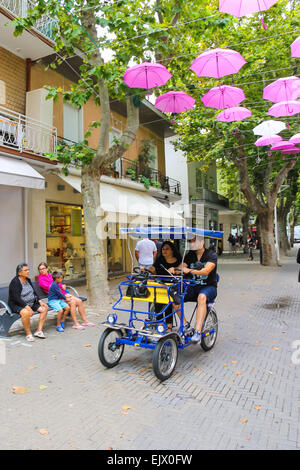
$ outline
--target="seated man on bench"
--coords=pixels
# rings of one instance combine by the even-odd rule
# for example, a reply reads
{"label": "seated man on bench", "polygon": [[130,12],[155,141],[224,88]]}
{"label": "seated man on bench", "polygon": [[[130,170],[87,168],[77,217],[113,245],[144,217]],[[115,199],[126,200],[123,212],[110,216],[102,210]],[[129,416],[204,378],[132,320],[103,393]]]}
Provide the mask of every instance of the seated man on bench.
{"label": "seated man on bench", "polygon": [[14,314],[15,313],[20,315],[26,335],[26,340],[30,342],[35,341],[31,332],[30,325],[30,318],[36,311],[40,313],[39,321],[37,330],[34,334],[35,337],[44,339],[45,337],[42,329],[46,319],[48,311],[48,306],[38,298],[31,281],[29,278],[29,266],[25,263],[17,265],[16,275],[12,280],[9,286],[9,295],[8,304]]}
{"label": "seated man on bench", "polygon": [[[217,255],[213,250],[205,249],[204,240],[195,238],[190,243],[190,250],[185,257],[183,262],[183,266],[178,268],[170,268],[169,271],[173,274],[178,273],[178,269],[182,269],[183,273],[193,279],[198,284],[188,286],[184,299],[184,302],[197,302],[196,319],[196,330],[190,341],[198,344],[201,340],[201,330],[207,311],[207,303],[213,302],[217,295]],[[185,329],[187,330],[190,326],[184,318]],[[176,310],[180,310],[180,305],[173,305]],[[202,263],[203,267],[198,268],[197,263]],[[179,311],[177,315],[181,315]]]}

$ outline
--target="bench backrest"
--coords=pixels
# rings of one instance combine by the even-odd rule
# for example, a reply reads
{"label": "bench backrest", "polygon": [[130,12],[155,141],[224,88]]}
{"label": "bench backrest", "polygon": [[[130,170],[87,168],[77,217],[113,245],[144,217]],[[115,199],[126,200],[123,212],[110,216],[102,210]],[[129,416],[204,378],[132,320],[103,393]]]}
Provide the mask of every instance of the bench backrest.
{"label": "bench backrest", "polygon": [[41,299],[46,299],[48,296],[45,292],[39,285],[38,281],[33,281],[35,282],[32,282],[34,288],[40,300]]}
{"label": "bench backrest", "polygon": [[6,303],[8,303],[9,289],[9,287],[7,286],[5,287],[0,287],[0,300],[2,300]]}

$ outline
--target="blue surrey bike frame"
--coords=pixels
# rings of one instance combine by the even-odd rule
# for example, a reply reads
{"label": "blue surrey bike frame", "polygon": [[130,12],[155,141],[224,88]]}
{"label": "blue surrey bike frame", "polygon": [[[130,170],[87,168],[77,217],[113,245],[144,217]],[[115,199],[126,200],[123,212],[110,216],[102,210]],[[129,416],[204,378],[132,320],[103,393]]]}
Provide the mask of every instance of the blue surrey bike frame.
{"label": "blue surrey bike frame", "polygon": [[[170,367],[165,372],[158,366],[160,360],[166,368],[166,364],[171,360],[172,354],[176,356],[175,365],[177,358],[173,344],[175,340],[176,349],[184,349],[191,344],[191,337],[194,331],[185,331],[183,322],[184,314],[184,297],[188,287],[198,283],[194,280],[184,279],[182,271],[180,276],[174,276],[167,272],[165,276],[157,276],[147,271],[142,273],[139,268],[135,268],[130,276],[120,283],[118,287],[120,296],[112,307],[113,312],[107,316],[107,321],[102,324],[107,327],[100,339],[98,351],[100,361],[107,367],[112,367],[118,363],[122,355],[125,344],[126,345],[154,350],[154,354],[159,350],[157,362],[154,372],[160,380],[164,380],[170,376],[174,369],[174,358]],[[120,232],[136,239],[144,238],[163,239],[182,239],[186,240],[184,255],[187,249],[187,242],[195,236],[222,240],[223,232],[219,232],[185,227],[139,227],[137,228],[121,228]],[[201,333],[202,339],[201,346],[206,350],[211,349],[215,342],[218,326],[216,313],[213,307],[215,301],[207,305],[207,318],[209,313],[212,318],[211,323],[204,322],[204,326]],[[181,312],[178,330],[166,333],[168,319],[173,316],[176,320],[176,314]],[[117,312],[129,312],[129,319],[127,324],[119,323]],[[158,312],[151,311],[156,304],[163,305],[162,309]],[[148,304],[147,311],[135,306],[139,303]],[[141,287],[143,292],[141,296],[130,290]],[[131,303],[129,308],[125,308],[120,305],[124,300]],[[205,342],[206,337],[213,338],[212,345],[208,346]],[[191,321],[196,311],[197,304],[192,314]],[[166,359],[161,361],[161,355]],[[177,310],[172,306],[178,305]],[[132,260],[133,265],[133,258],[130,252]]]}

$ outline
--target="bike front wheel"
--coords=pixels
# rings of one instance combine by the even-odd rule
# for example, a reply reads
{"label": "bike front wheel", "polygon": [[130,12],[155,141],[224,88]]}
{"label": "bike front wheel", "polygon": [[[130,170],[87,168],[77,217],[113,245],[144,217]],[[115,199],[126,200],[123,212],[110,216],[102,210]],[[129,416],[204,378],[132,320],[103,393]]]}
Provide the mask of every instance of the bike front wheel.
{"label": "bike front wheel", "polygon": [[98,354],[100,362],[107,368],[112,368],[118,364],[123,354],[124,350],[124,344],[117,344],[115,341],[123,336],[121,331],[109,328],[107,328],[103,333],[100,338],[98,346]]}
{"label": "bike front wheel", "polygon": [[176,366],[178,354],[177,342],[174,336],[169,336],[164,337],[159,340],[155,348],[153,355],[153,370],[157,378],[161,381],[168,379],[172,374]]}

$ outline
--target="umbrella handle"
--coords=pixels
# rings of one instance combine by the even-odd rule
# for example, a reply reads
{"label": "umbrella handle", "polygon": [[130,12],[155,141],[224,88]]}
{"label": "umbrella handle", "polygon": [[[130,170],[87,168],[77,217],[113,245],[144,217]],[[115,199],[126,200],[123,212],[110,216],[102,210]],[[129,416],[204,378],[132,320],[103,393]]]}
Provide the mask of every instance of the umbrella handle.
{"label": "umbrella handle", "polygon": [[267,30],[267,26],[265,25],[263,15],[261,18],[262,27],[266,30]]}

